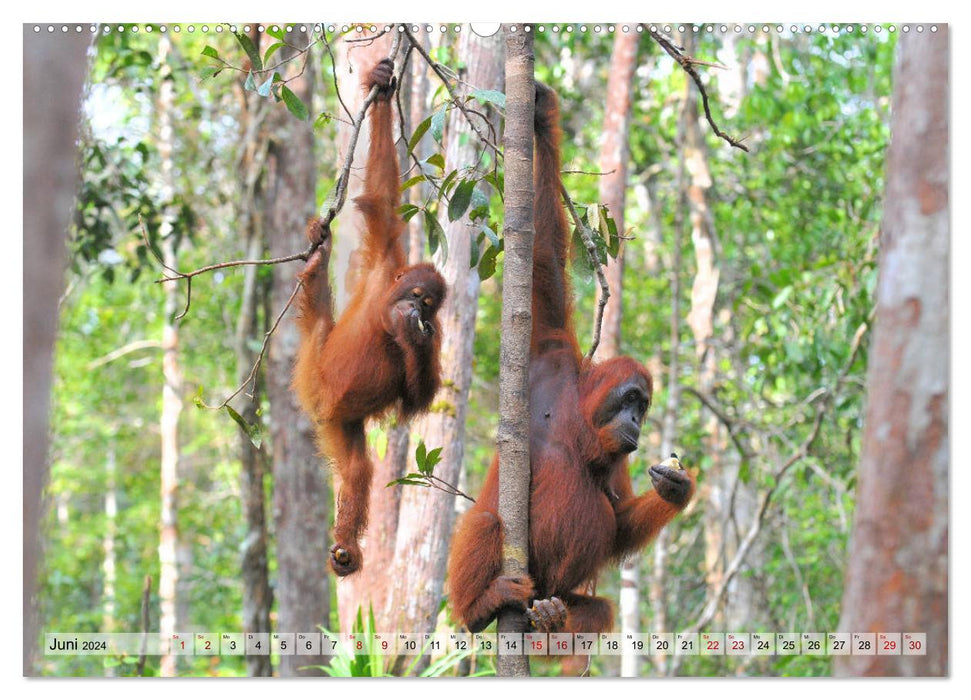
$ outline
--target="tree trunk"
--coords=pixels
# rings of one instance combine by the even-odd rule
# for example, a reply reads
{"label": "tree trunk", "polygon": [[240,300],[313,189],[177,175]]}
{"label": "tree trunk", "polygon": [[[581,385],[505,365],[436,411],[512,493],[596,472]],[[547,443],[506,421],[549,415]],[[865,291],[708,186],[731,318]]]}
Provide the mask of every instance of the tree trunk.
{"label": "tree trunk", "polygon": [[[677,182],[680,196],[675,212],[673,232],[672,258],[669,273],[671,296],[671,311],[669,323],[669,352],[666,382],[667,397],[661,421],[661,454],[666,457],[674,451],[681,392],[679,383],[680,349],[682,242],[684,223],[684,212],[687,207],[687,179],[683,156],[678,165]],[[651,607],[654,613],[653,628],[665,632],[670,631],[667,618],[667,576],[668,530],[663,528],[654,541],[654,554],[649,591]],[[668,667],[668,657],[659,655],[651,657],[657,674],[664,674]],[[676,144],[683,155],[685,135],[682,121],[679,125]]]}
{"label": "tree trunk", "polygon": [[840,629],[848,631],[927,634],[922,655],[913,655],[905,638],[902,655],[839,656],[834,669],[840,675],[946,676],[949,671],[948,583],[949,359],[949,100],[949,46],[947,25],[938,25],[937,33],[902,34],[894,79],[893,118],[880,254],[876,319],[868,369],[866,422],[859,476],[856,521],[851,542]]}
{"label": "tree trunk", "polygon": [[[175,318],[181,311],[181,288],[178,281],[163,283],[164,295],[164,322],[162,334],[163,368],[162,412],[160,421],[161,451],[160,461],[161,525],[159,550],[160,566],[159,596],[160,600],[160,632],[163,638],[170,638],[182,621],[177,618],[178,557],[177,495],[179,475],[179,453],[178,430],[182,407],[182,378],[179,363],[179,321]],[[159,197],[164,206],[173,200],[175,189],[174,176],[172,115],[174,100],[174,90],[168,58],[172,45],[166,36],[159,39],[159,62],[161,69],[156,106],[161,187]],[[159,235],[163,263],[167,268],[177,269],[176,235],[173,226],[174,212],[167,208],[162,214]],[[163,655],[160,661],[160,675],[167,678],[176,675],[177,667],[175,655]]]}
{"label": "tree trunk", "polygon": [[[274,484],[273,517],[275,525],[278,580],[276,595],[278,603],[277,629],[283,633],[316,632],[322,624],[329,627],[330,598],[328,557],[329,501],[327,467],[317,450],[311,421],[303,414],[289,385],[299,340],[296,324],[284,319],[274,333],[267,361],[267,391],[271,404]],[[267,209],[266,234],[270,256],[283,256],[306,248],[305,225],[315,212],[316,165],[312,122],[300,122],[278,104],[269,118],[270,148],[267,173]],[[296,285],[296,266],[274,266],[269,317],[275,320],[286,305]],[[280,675],[320,675],[320,671],[301,668],[327,664],[326,657],[280,656]],[[316,64],[312,55],[302,75],[287,84],[308,107],[312,105]],[[305,46],[311,39],[295,27],[294,46]],[[291,49],[285,47],[281,52],[284,59]]]}
{"label": "tree trunk", "polygon": [[[638,47],[639,34],[632,32],[616,32],[609,70],[603,131],[604,136],[599,159],[599,170],[604,173],[600,180],[600,199],[607,207],[615,222],[618,234],[623,235],[625,228],[625,203],[629,158],[628,136],[630,121],[632,88]],[[609,287],[610,295],[604,310],[602,337],[595,359],[604,360],[621,355],[622,296],[625,246],[622,240],[616,259],[608,261],[605,272]],[[639,612],[640,596],[640,554],[634,554],[621,563],[619,613],[622,633],[641,633]],[[621,660],[621,677],[637,677],[639,673],[640,659],[626,644]]]}
{"label": "tree trunk", "polygon": [[[477,272],[469,268],[471,249],[477,239],[478,227],[466,215],[449,224],[444,205],[441,209],[449,250],[446,261],[436,260],[450,291],[438,314],[442,327],[442,386],[427,415],[415,423],[411,431],[422,437],[428,449],[442,446],[441,461],[435,468],[435,475],[451,484],[458,484],[464,457],[466,416],[472,375],[475,322],[480,282]],[[456,497],[439,490],[404,487],[401,494],[396,545],[388,619],[394,629],[421,632],[433,632],[440,608],[450,537],[456,516]],[[468,92],[476,88],[502,89],[502,37],[499,32],[487,39],[466,31],[460,35],[458,58],[467,67],[462,90]],[[481,147],[462,113],[456,109],[449,116],[444,173],[462,169],[478,161],[477,149]],[[414,658],[400,657],[398,667],[411,663]],[[425,664],[420,662],[416,669],[420,672]]]}
{"label": "tree trunk", "polygon": [[[420,58],[417,52],[412,52],[411,64],[407,122],[407,131],[410,135],[426,116],[429,108],[429,96],[434,93],[430,89],[429,68],[426,62]],[[408,223],[408,252],[409,264],[416,264],[422,261],[426,233],[423,226],[424,218],[420,216],[413,216]],[[410,187],[406,194],[408,203],[419,207],[424,202],[431,188],[426,181]],[[415,155],[420,159],[430,154],[434,141],[430,131],[426,131],[414,148]],[[430,39],[427,33],[421,32],[415,37],[427,51],[430,46]],[[406,157],[400,161],[405,169],[411,165]]]}
{"label": "tree trunk", "polygon": [[[534,230],[533,187],[533,133],[535,97],[533,35],[523,31],[523,25],[504,25],[505,47],[506,121],[503,136],[505,163],[505,198],[503,291],[500,351],[500,417],[497,438],[499,457],[499,490],[498,515],[503,524],[503,575],[524,575],[528,568],[530,463],[529,442],[529,385],[528,378],[532,315],[532,265]],[[529,676],[529,665],[527,655],[503,655],[501,643],[496,667],[498,676]],[[524,614],[506,608],[498,617],[498,632],[520,633],[526,630]]]}
{"label": "tree trunk", "polygon": [[[269,583],[265,492],[266,456],[262,449],[256,447],[246,432],[240,429],[240,480],[241,506],[246,526],[246,533],[241,548],[241,569],[243,584],[242,623],[243,633],[267,633],[271,631],[270,616],[273,595]],[[263,251],[262,214],[264,203],[262,174],[265,163],[266,136],[262,123],[271,104],[254,92],[245,93],[239,85],[243,109],[240,121],[240,188],[238,220],[239,231],[248,259],[259,258]],[[252,346],[261,340],[259,317],[261,289],[257,282],[257,267],[248,266],[243,269],[244,282],[235,340],[235,351],[237,360],[236,379],[239,383],[246,381],[257,356]],[[256,410],[263,393],[260,377],[237,402],[236,409],[249,425],[260,420]],[[251,655],[246,657],[247,673],[250,677],[272,676],[272,667],[269,656]],[[249,37],[259,46],[259,33],[254,29]]]}
{"label": "tree trunk", "polygon": [[[687,176],[686,183],[689,220],[696,267],[691,293],[691,306],[687,316],[687,322],[692,332],[698,369],[698,390],[708,396],[715,384],[715,351],[710,342],[713,335],[715,301],[717,296],[720,273],[717,260],[717,246],[712,216],[707,203],[707,192],[712,184],[704,138],[699,123],[698,105],[699,93],[686,75],[680,126],[684,135],[682,155]],[[728,554],[726,535],[731,514],[727,510],[730,506],[731,481],[725,468],[717,418],[702,408],[701,412],[705,425],[704,453],[709,461],[705,481],[698,493],[704,501],[705,547],[705,575],[709,592],[715,591],[721,583]],[[694,36],[684,32],[682,39],[686,54],[693,55],[695,48]]]}
{"label": "tree trunk", "polygon": [[24,618],[22,651],[24,676],[35,674],[34,660],[39,648],[35,594],[39,560],[42,498],[48,475],[48,426],[53,352],[58,316],[57,306],[63,286],[66,255],[65,240],[74,205],[77,173],[75,158],[81,94],[87,70],[86,51],[91,39],[73,33],[63,36],[32,33],[33,25],[23,25],[23,328],[23,579],[22,598]]}

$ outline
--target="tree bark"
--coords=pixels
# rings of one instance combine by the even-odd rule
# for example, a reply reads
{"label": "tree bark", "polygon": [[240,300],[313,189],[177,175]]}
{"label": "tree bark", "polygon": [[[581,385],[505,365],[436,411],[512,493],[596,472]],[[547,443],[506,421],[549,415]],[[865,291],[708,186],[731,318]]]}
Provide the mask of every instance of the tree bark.
{"label": "tree bark", "polygon": [[[500,352],[500,417],[497,438],[499,457],[499,491],[498,514],[503,524],[503,575],[524,575],[528,568],[530,463],[529,444],[529,386],[528,379],[532,316],[532,264],[534,231],[533,186],[533,130],[535,101],[533,35],[521,25],[504,25],[505,48],[506,120],[503,138],[505,169],[505,198],[503,293]],[[528,656],[502,654],[501,643],[496,667],[498,676],[529,676]],[[497,628],[500,632],[525,632],[526,622],[524,614],[508,609],[500,613]]]}
{"label": "tree bark", "polygon": [[[181,287],[178,281],[163,283],[164,295],[164,322],[162,334],[163,373],[162,411],[160,421],[161,450],[160,461],[160,484],[161,500],[159,556],[160,560],[160,632],[163,639],[170,638],[182,621],[177,618],[178,556],[179,543],[177,516],[178,507],[179,455],[178,429],[182,408],[182,377],[179,362],[179,321],[175,318],[180,312]],[[166,36],[159,39],[159,62],[161,69],[156,106],[161,187],[159,197],[163,205],[172,201],[175,191],[173,153],[174,145],[172,119],[174,92],[168,59],[172,44]],[[159,235],[163,263],[169,269],[178,269],[175,231],[173,225],[175,213],[167,208],[162,214]],[[176,657],[170,654],[160,657],[160,676],[169,677],[176,675],[177,668]]]}
{"label": "tree bark", "polygon": [[24,618],[22,651],[24,676],[36,673],[34,663],[39,647],[35,593],[40,551],[39,532],[41,528],[43,492],[48,476],[48,428],[53,351],[58,321],[57,307],[63,286],[66,257],[66,235],[74,204],[77,174],[75,158],[81,94],[87,70],[85,55],[90,39],[85,36],[34,34],[31,25],[23,24],[23,214],[23,581],[22,598]]}
{"label": "tree bark", "polygon": [[[459,484],[464,455],[466,418],[473,363],[473,348],[480,281],[477,272],[469,268],[471,249],[477,239],[478,227],[466,215],[449,224],[444,204],[440,209],[448,243],[448,257],[443,263],[440,252],[436,264],[448,284],[449,294],[438,313],[442,326],[442,386],[427,415],[415,423],[411,431],[422,437],[428,449],[442,446],[441,461],[435,468],[435,475],[451,484]],[[439,490],[407,487],[402,490],[399,515],[388,619],[395,629],[422,632],[433,632],[440,608],[449,542],[456,516],[456,497]],[[465,31],[459,41],[458,58],[467,67],[461,92],[466,93],[476,88],[502,89],[502,36],[498,33],[487,39]],[[482,148],[461,112],[456,109],[451,112],[447,126],[447,144],[444,173],[462,169],[478,161],[477,149]],[[412,662],[414,658],[400,657],[398,666]],[[424,663],[420,662],[415,670],[422,670]]]}
{"label": "tree bark", "polygon": [[[267,360],[267,392],[270,400],[274,487],[273,501],[278,577],[276,593],[278,605],[277,629],[285,633],[318,631],[321,625],[330,626],[330,596],[328,556],[328,534],[330,518],[327,466],[316,448],[313,426],[301,410],[289,385],[300,338],[294,322],[282,322],[274,333]],[[278,104],[270,116],[269,131],[271,141],[267,172],[267,208],[266,235],[270,256],[277,257],[306,248],[305,225],[315,214],[316,163],[312,122],[300,122]],[[297,269],[293,266],[274,266],[268,318],[275,319],[285,307],[295,287]],[[281,655],[279,675],[320,675],[320,671],[306,667],[326,665],[327,657]],[[312,55],[302,75],[287,84],[308,107],[312,105],[317,62]],[[294,27],[297,36],[292,43],[304,47],[311,39]],[[285,47],[280,53],[284,59],[291,50]]]}
{"label": "tree bark", "polygon": [[[242,625],[244,633],[266,633],[271,631],[270,616],[273,594],[269,584],[268,547],[265,494],[266,454],[256,446],[242,428],[239,433],[241,466],[240,475],[241,506],[246,526],[246,533],[241,548],[241,569],[243,586]],[[263,122],[271,104],[256,93],[243,91],[241,78],[237,87],[243,106],[240,122],[240,186],[238,224],[247,259],[259,258],[263,251],[262,212],[265,203],[263,194],[266,136]],[[243,271],[244,281],[235,339],[235,351],[237,360],[236,381],[242,383],[246,380],[256,359],[253,344],[261,339],[259,314],[263,293],[257,279],[257,266],[246,266]],[[258,378],[251,397],[247,394],[237,401],[236,409],[249,425],[260,420],[256,410],[263,392],[263,382]],[[246,657],[247,674],[252,677],[272,676],[270,656],[251,655]],[[260,39],[259,32],[254,27],[250,37],[258,47]]]}
{"label": "tree bark", "polygon": [[[632,32],[616,32],[614,40],[608,79],[603,131],[604,135],[599,158],[599,170],[604,173],[600,180],[600,199],[607,207],[614,220],[618,234],[623,236],[625,229],[625,205],[629,159],[629,146],[628,139],[631,110],[632,90],[639,38],[639,34]],[[604,360],[621,355],[621,326],[623,311],[622,299],[625,245],[622,239],[616,259],[608,260],[605,273],[610,293],[604,312],[601,341],[596,353],[596,360]],[[621,562],[619,612],[622,633],[641,633],[639,612],[640,596],[640,555],[636,554]],[[621,659],[621,677],[635,677],[639,675],[640,657],[626,644]]]}
{"label": "tree bark", "polygon": [[859,474],[856,522],[852,537],[840,629],[852,632],[926,633],[925,655],[903,655],[838,657],[834,670],[840,675],[946,676],[949,671],[948,609],[949,351],[949,103],[949,41],[947,25],[938,25],[937,32],[901,34],[894,78],[893,117],[881,243],[876,318],[868,371],[866,421]]}

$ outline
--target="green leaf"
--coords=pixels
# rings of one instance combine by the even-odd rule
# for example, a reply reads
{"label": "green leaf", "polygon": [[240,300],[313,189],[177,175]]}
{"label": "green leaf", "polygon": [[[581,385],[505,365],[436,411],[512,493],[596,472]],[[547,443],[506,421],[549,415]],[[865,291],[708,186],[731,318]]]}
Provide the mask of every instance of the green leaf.
{"label": "green leaf", "polygon": [[448,208],[448,217],[450,222],[460,219],[467,209],[471,201],[472,193],[475,186],[475,181],[471,180],[462,180],[458,185],[450,200]]}
{"label": "green leaf", "polygon": [[436,153],[431,156],[427,158],[425,162],[438,168],[444,170],[445,163],[444,156],[440,153]]}
{"label": "green leaf", "polygon": [[498,236],[492,228],[486,223],[481,225],[480,229],[485,235],[489,240],[492,246],[499,249],[501,245],[500,240]]}
{"label": "green leaf", "polygon": [[377,424],[369,432],[367,437],[369,445],[372,447],[380,460],[385,458],[388,442],[388,433]]}
{"label": "green leaf", "polygon": [[282,42],[276,42],[268,47],[264,54],[263,59],[264,66],[268,63],[272,55],[286,45]]}
{"label": "green leaf", "polygon": [[426,487],[426,488],[431,486],[426,481],[414,478],[403,477],[390,482],[386,486],[386,488],[396,485],[408,485]]}
{"label": "green leaf", "polygon": [[451,187],[454,183],[455,178],[458,174],[458,170],[452,170],[443,180],[440,189],[443,194],[448,195]]}
{"label": "green leaf", "polygon": [[481,280],[487,280],[495,274],[499,249],[495,247],[489,247],[483,254],[478,265],[478,273]]}
{"label": "green leaf", "polygon": [[427,449],[423,441],[420,441],[416,448],[415,454],[416,462],[420,471],[421,471],[426,460],[427,454]]}
{"label": "green leaf", "polygon": [[473,269],[476,268],[479,261],[480,247],[481,242],[484,237],[480,232],[477,239],[470,247],[470,256],[469,269]]}
{"label": "green leaf", "polygon": [[314,129],[316,130],[321,128],[330,123],[333,119],[333,115],[327,112],[321,112],[317,117],[314,122]]}
{"label": "green leaf", "polygon": [[447,105],[443,104],[441,108],[431,117],[431,132],[434,139],[441,144],[443,135],[446,111]]}
{"label": "green leaf", "polygon": [[493,90],[477,90],[470,93],[470,96],[483,103],[490,103],[494,104],[501,109],[505,109],[506,99],[505,94],[499,91]]}
{"label": "green leaf", "polygon": [[262,84],[255,91],[260,95],[264,97],[269,97],[271,93],[271,89],[273,84],[273,77],[270,77]]}
{"label": "green leaf", "polygon": [[295,117],[301,120],[307,120],[309,116],[309,112],[306,106],[289,88],[284,85],[281,89],[282,98],[288,109]]}
{"label": "green leaf", "polygon": [[261,71],[263,67],[262,61],[258,50],[248,35],[237,32],[234,32],[234,35],[248,56],[251,62],[252,70],[257,71]]}
{"label": "green leaf", "polygon": [[417,205],[406,203],[399,207],[398,212],[403,221],[407,222],[416,214],[421,210]]}
{"label": "green leaf", "polygon": [[259,449],[262,443],[262,439],[260,433],[260,429],[258,424],[250,424],[236,411],[232,407],[228,405],[224,407],[234,422],[241,428],[255,448]]}
{"label": "green leaf", "polygon": [[433,116],[429,116],[418,125],[412,135],[408,142],[407,147],[409,151],[413,151],[416,146],[427,131],[431,125]]}
{"label": "green leaf", "polygon": [[448,252],[448,245],[445,233],[436,215],[425,209],[425,222],[429,243],[429,247],[431,254],[435,253],[440,245],[442,249],[441,255],[443,264],[447,258]]}
{"label": "green leaf", "polygon": [[202,55],[210,57],[214,59],[220,59],[218,52],[215,48],[207,45],[203,48]]}
{"label": "green leaf", "polygon": [[270,26],[266,30],[266,34],[281,41],[285,41],[285,33],[283,28],[277,25]]}
{"label": "green leaf", "polygon": [[437,447],[427,453],[426,462],[426,466],[430,474],[434,467],[441,462],[441,454],[443,450],[443,447]]}
{"label": "green leaf", "polygon": [[246,78],[244,82],[244,89],[252,91],[256,89],[255,77],[252,71],[249,71]]}
{"label": "green leaf", "polygon": [[402,184],[400,190],[404,191],[418,183],[426,180],[427,179],[425,175],[419,174],[409,179]]}
{"label": "green leaf", "polygon": [[794,288],[791,286],[787,286],[780,291],[772,301],[772,308],[777,309],[784,305],[793,292]]}

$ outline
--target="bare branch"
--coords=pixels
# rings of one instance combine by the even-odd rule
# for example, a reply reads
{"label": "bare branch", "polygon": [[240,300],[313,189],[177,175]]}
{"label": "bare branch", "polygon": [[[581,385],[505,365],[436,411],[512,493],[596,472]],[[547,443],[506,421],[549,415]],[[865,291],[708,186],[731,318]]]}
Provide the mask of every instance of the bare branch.
{"label": "bare branch", "polygon": [[604,271],[598,256],[592,230],[581,222],[568,193],[561,182],[561,191],[564,201],[583,242],[600,286],[600,297],[598,302],[594,325],[593,337],[590,349],[586,355],[586,359],[592,359],[600,343],[603,318],[606,305],[611,295]]}
{"label": "bare branch", "polygon": [[333,85],[337,98],[349,120],[353,123],[354,118],[343,99],[338,85],[336,61],[330,42],[326,39],[326,30],[321,26],[321,34],[322,40],[330,58],[332,69]]}
{"label": "bare branch", "polygon": [[288,300],[275,320],[272,327],[265,333],[262,345],[256,360],[248,376],[234,392],[219,405],[212,406],[200,401],[200,405],[209,409],[221,409],[225,407],[237,396],[243,391],[248,384],[252,383],[253,387],[248,395],[251,399],[255,392],[255,383],[267,349],[269,341],[302,287],[302,282],[298,280]]}
{"label": "bare branch", "polygon": [[692,78],[702,97],[705,116],[714,133],[732,146],[748,152],[749,148],[736,139],[729,136],[720,130],[712,117],[707,93],[700,76],[695,69],[693,65],[713,65],[722,69],[723,66],[706,63],[685,55],[682,48],[674,45],[672,41],[656,30],[648,28],[651,36],[682,68],[691,78]]}
{"label": "bare branch", "polygon": [[159,341],[151,340],[140,340],[134,341],[112,351],[98,359],[94,360],[88,364],[88,369],[91,370],[100,367],[133,352],[144,349],[158,349],[163,346]]}

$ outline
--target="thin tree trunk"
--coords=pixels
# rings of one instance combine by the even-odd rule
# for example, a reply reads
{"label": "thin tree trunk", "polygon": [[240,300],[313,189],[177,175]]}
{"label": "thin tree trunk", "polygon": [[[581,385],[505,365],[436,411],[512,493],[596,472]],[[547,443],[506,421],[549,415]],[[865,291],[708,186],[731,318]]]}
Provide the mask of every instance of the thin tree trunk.
{"label": "thin tree trunk", "polygon": [[[329,627],[330,591],[327,550],[330,516],[327,466],[317,450],[311,421],[303,414],[289,385],[299,340],[295,322],[281,322],[273,336],[267,361],[267,391],[271,404],[274,484],[273,502],[278,578],[276,593],[278,604],[277,629],[284,633],[317,632],[322,625]],[[269,119],[270,148],[267,175],[267,217],[265,229],[270,256],[281,256],[306,248],[305,225],[315,212],[316,163],[312,122],[300,122],[278,104]],[[276,319],[289,300],[297,282],[294,266],[275,266],[273,272],[269,318]],[[326,657],[281,655],[279,672],[282,676],[320,675],[320,671],[306,667],[326,665]],[[313,55],[302,75],[287,84],[308,107],[312,105],[317,64]],[[294,28],[298,35],[292,43],[304,47],[310,38]],[[285,58],[291,50],[284,47],[281,58]]]}
{"label": "thin tree trunk", "polygon": [[43,491],[48,479],[48,428],[53,351],[58,319],[57,305],[63,287],[66,256],[65,240],[75,198],[77,173],[75,159],[81,94],[87,70],[85,54],[91,39],[78,35],[34,35],[32,25],[24,24],[23,29],[23,342],[23,574],[22,600],[24,617],[22,650],[24,675],[35,674],[34,660],[39,650],[36,597]]}
{"label": "thin tree trunk", "polygon": [[[686,187],[690,228],[696,267],[691,293],[691,305],[686,320],[692,332],[698,369],[698,388],[707,396],[715,384],[715,351],[710,342],[713,335],[715,301],[717,296],[720,273],[717,260],[717,245],[712,216],[707,203],[707,191],[712,185],[704,139],[699,123],[697,90],[691,81],[686,79],[682,106],[681,125],[684,135],[682,154],[687,175]],[[705,453],[709,461],[706,478],[700,494],[706,504],[704,511],[705,533],[705,565],[706,581],[709,591],[715,591],[721,583],[728,550],[726,538],[732,487],[722,457],[724,450],[716,416],[702,409],[705,426]],[[682,39],[686,54],[693,55],[695,47],[694,35],[684,32]]]}
{"label": "thin tree trunk", "polygon": [[[163,368],[162,412],[160,422],[161,448],[160,466],[161,526],[159,550],[160,566],[160,632],[164,640],[177,631],[180,621],[177,617],[178,557],[177,495],[179,475],[179,452],[178,429],[182,406],[182,378],[179,363],[179,323],[175,318],[180,311],[181,291],[178,281],[164,282],[164,321],[162,334]],[[159,196],[161,203],[171,202],[174,196],[173,133],[172,118],[174,91],[168,59],[172,43],[162,36],[159,40],[159,62],[161,69],[156,107],[161,186]],[[174,212],[167,210],[162,213],[159,235],[163,263],[170,269],[177,269],[176,235],[173,226]],[[174,676],[177,670],[176,657],[170,654],[160,657],[160,675],[164,677]]]}
{"label": "thin tree trunk", "polygon": [[[428,68],[427,63],[418,57],[417,52],[413,52],[412,57],[409,97],[408,134],[412,133],[425,117],[429,107],[428,100],[430,94]],[[408,246],[409,264],[418,264],[423,258],[425,235],[422,216],[413,216],[408,223]],[[412,205],[421,206],[431,187],[427,182],[423,182],[407,190],[407,201]],[[433,143],[431,132],[426,131],[413,150],[419,159],[428,156]],[[423,32],[415,36],[427,51],[429,47],[429,35]],[[406,168],[410,166],[409,159],[405,158],[400,161]]]}
{"label": "thin tree trunk", "polygon": [[[269,584],[268,547],[266,516],[265,476],[267,469],[265,452],[254,445],[249,435],[240,429],[240,481],[241,505],[246,525],[246,533],[241,548],[241,568],[243,584],[242,619],[244,633],[266,633],[271,631],[270,616],[273,595]],[[243,107],[240,122],[239,194],[238,226],[248,259],[259,258],[263,251],[262,213],[264,205],[264,172],[267,139],[263,122],[271,104],[254,92],[244,92],[241,78],[237,89]],[[259,317],[261,287],[257,282],[257,267],[250,266],[243,269],[243,287],[235,337],[236,381],[245,382],[257,357],[251,346],[261,339]],[[244,395],[237,403],[236,409],[249,425],[260,420],[256,410],[263,392],[263,383],[258,377],[252,396]],[[251,655],[246,657],[247,673],[250,677],[272,676],[272,667],[269,656]],[[259,45],[261,34],[254,28],[249,35],[254,44]]]}
{"label": "thin tree trunk", "polygon": [[[266,530],[265,483],[266,464],[263,452],[255,446],[248,435],[240,430],[240,456],[241,460],[240,483],[242,509],[247,531],[241,547],[241,567],[243,583],[243,633],[264,633],[270,631],[270,611],[272,600],[268,571],[268,539]],[[251,346],[258,333],[258,317],[256,267],[251,265],[244,272],[242,302],[237,326],[236,345],[237,366],[236,377],[238,382],[244,382],[255,359]],[[256,411],[258,398],[263,391],[258,380],[255,398],[244,397],[237,409],[246,422],[251,424],[260,420]],[[247,656],[247,673],[251,676],[268,676],[273,673],[268,655]],[[243,232],[247,238],[247,258],[259,258],[263,248],[260,233],[251,226]]]}
{"label": "thin tree trunk", "polygon": [[[465,425],[472,374],[476,314],[480,282],[477,272],[469,268],[471,249],[477,238],[478,227],[465,216],[451,223],[444,217],[446,206],[442,208],[449,253],[446,261],[436,260],[448,286],[449,294],[438,314],[442,327],[442,388],[437,395],[428,414],[413,425],[412,432],[422,437],[428,449],[442,446],[441,461],[435,468],[435,475],[451,484],[459,483],[464,456]],[[388,619],[393,625],[392,629],[426,632],[433,631],[440,610],[449,541],[456,515],[456,497],[441,491],[407,487],[402,490],[398,524]],[[502,90],[502,36],[498,33],[487,39],[465,31],[459,41],[458,58],[466,67],[464,91],[486,86]],[[481,147],[460,110],[453,110],[448,123],[445,173],[462,169],[478,161],[477,149]],[[415,659],[400,657],[397,670]],[[427,663],[426,656],[415,669],[420,672]]]}
{"label": "thin tree trunk", "polygon": [[[680,195],[675,214],[675,223],[673,229],[673,253],[669,272],[671,296],[671,312],[669,324],[669,354],[666,383],[667,397],[662,418],[661,441],[661,453],[665,457],[674,451],[674,440],[677,429],[677,416],[680,409],[680,389],[679,378],[680,356],[681,286],[682,242],[684,223],[684,211],[687,207],[686,189],[687,181],[683,156],[678,164],[677,182]],[[653,629],[670,632],[667,619],[667,567],[668,531],[663,528],[655,540],[651,579],[649,587],[651,607],[654,612]],[[664,674],[668,666],[668,657],[658,655],[651,657],[657,673]],[[683,154],[685,137],[683,121],[678,124],[677,144],[679,151]]]}
{"label": "thin tree trunk", "polygon": [[[604,134],[599,161],[599,170],[604,173],[600,180],[600,199],[607,207],[621,236],[625,230],[625,203],[629,158],[628,136],[630,121],[632,88],[638,46],[639,34],[632,32],[616,32],[609,70],[603,130]],[[604,312],[601,342],[595,355],[599,361],[621,355],[621,324],[623,312],[622,299],[625,245],[622,240],[616,259],[608,261],[605,272],[610,294]],[[619,600],[620,632],[623,633],[641,633],[639,610],[640,598],[640,554],[634,554],[622,562],[620,571],[621,587]],[[629,645],[625,645],[621,660],[621,677],[635,677],[639,675],[640,658]]]}
{"label": "thin tree trunk", "polygon": [[[505,160],[505,208],[503,290],[500,353],[500,418],[497,437],[499,457],[499,484],[498,515],[503,524],[503,575],[524,575],[528,568],[530,464],[529,441],[529,386],[528,377],[532,316],[532,263],[534,231],[533,186],[534,60],[532,32],[523,32],[523,25],[504,25],[505,45],[506,122],[503,137]],[[502,654],[501,643],[496,667],[498,676],[529,676],[528,656]],[[498,616],[498,633],[525,631],[525,615],[507,608]]]}
{"label": "thin tree trunk", "polygon": [[852,535],[840,630],[927,634],[921,655],[916,656],[905,638],[901,655],[839,656],[834,669],[838,675],[946,676],[949,672],[948,574],[949,506],[949,219],[949,41],[947,25],[937,25],[937,32],[903,34],[899,39],[898,60],[894,78],[893,117],[880,256],[876,319],[868,369],[866,421],[859,474],[856,522]]}

